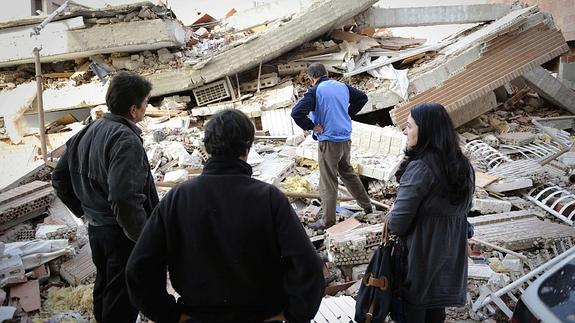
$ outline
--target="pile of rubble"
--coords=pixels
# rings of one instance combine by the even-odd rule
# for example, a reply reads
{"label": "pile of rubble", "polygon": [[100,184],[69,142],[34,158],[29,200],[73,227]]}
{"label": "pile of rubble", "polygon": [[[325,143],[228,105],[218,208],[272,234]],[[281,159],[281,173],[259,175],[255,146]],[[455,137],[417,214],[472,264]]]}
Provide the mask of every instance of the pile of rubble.
{"label": "pile of rubble", "polygon": [[[109,77],[119,70],[133,70],[145,76],[154,86],[142,128],[145,148],[160,197],[181,182],[199,175],[208,157],[202,144],[204,121],[225,107],[239,109],[251,118],[258,132],[248,158],[254,177],[283,189],[325,263],[327,295],[315,322],[330,321],[337,307],[340,317],[352,317],[354,299],[373,250],[381,242],[381,223],[396,195],[395,173],[404,156],[406,139],[401,131],[411,107],[427,100],[444,104],[459,131],[462,149],[476,169],[476,191],[469,221],[475,225],[475,237],[470,240],[468,306],[449,310],[450,319],[497,320],[509,317],[523,286],[573,247],[575,203],[575,153],[573,147],[575,96],[572,76],[575,63],[561,59],[558,76],[543,67],[553,69],[553,60],[570,49],[550,16],[534,7],[487,5],[439,7],[437,16],[431,8],[376,9],[373,1],[317,1],[301,12],[238,29],[229,28],[228,17],[219,21],[205,14],[190,26],[183,26],[167,7],[144,3],[95,10],[72,4],[42,31],[36,40],[42,43],[42,73],[45,78],[44,109],[50,118],[46,126],[50,161],[39,160],[37,128],[26,126],[27,117],[35,114],[32,50],[37,43],[28,36],[39,18],[0,23],[0,41],[19,44],[0,55],[0,95],[2,99],[0,145],[3,169],[11,169],[0,181],[0,311],[3,317],[91,320],[91,298],[94,271],[84,222],[76,217],[56,198],[49,183],[50,168],[61,153],[63,144],[89,121],[100,118],[107,110],[104,97]],[[370,100],[353,123],[352,162],[379,212],[365,216],[343,187],[338,195],[337,225],[322,232],[306,226],[320,217],[319,180],[316,143],[292,122],[290,110],[310,84],[304,74],[310,62],[324,63],[333,78],[347,82],[366,92]],[[426,24],[409,18],[425,9],[428,24],[451,23],[474,23],[471,27],[434,44],[423,38],[396,37],[391,27]],[[453,14],[446,22],[445,9]],[[70,46],[62,46],[59,42],[71,41]]]}

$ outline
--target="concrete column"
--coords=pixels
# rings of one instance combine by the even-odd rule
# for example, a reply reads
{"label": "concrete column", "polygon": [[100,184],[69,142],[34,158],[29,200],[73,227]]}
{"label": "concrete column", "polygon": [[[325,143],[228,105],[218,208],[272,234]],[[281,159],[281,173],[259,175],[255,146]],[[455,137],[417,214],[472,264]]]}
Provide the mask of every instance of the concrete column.
{"label": "concrete column", "polygon": [[575,84],[575,53],[571,53],[560,56],[560,63],[559,67],[558,78],[568,84],[572,89]]}

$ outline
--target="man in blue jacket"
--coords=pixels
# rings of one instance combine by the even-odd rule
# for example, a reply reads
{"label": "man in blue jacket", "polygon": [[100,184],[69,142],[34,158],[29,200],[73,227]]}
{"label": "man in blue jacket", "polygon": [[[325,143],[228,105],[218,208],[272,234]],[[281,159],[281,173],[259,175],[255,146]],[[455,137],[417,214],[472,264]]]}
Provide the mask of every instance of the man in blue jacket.
{"label": "man in blue jacket", "polygon": [[338,172],[347,189],[363,209],[366,214],[373,212],[369,197],[362,183],[350,164],[351,133],[352,129],[351,117],[356,115],[368,101],[367,97],[364,93],[349,85],[328,78],[326,68],[321,63],[313,63],[308,68],[308,75],[314,84],[294,107],[291,114],[296,124],[304,130],[312,130],[314,139],[319,140],[319,148],[318,152],[320,173],[320,179],[319,188],[322,201],[323,218],[309,225],[312,229],[320,229],[330,227],[336,223],[336,204],[338,185]]}

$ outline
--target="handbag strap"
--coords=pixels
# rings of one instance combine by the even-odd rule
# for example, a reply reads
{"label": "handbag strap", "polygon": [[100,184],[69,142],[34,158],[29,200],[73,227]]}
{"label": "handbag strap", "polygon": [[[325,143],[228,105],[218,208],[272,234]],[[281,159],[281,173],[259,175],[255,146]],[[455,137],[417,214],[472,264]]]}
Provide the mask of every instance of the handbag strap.
{"label": "handbag strap", "polygon": [[389,219],[389,215],[384,218],[384,219],[382,227],[382,241],[384,244],[388,242],[390,239],[390,235],[388,225]]}
{"label": "handbag strap", "polygon": [[386,276],[382,276],[378,278],[373,277],[371,273],[366,273],[366,274],[363,279],[363,284],[366,286],[372,286],[380,289],[384,292],[389,286],[389,282],[387,277]]}
{"label": "handbag strap", "polygon": [[369,278],[366,284],[368,286],[373,286],[381,289],[382,290],[386,290],[388,286],[388,281],[387,277],[383,276],[380,278],[369,277]]}

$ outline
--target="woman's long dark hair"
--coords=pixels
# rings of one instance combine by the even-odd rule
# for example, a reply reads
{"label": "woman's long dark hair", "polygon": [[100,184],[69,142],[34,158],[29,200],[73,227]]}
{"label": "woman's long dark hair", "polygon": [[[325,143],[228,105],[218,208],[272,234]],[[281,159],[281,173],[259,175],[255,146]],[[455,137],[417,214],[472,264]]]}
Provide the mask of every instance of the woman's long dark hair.
{"label": "woman's long dark hair", "polygon": [[463,154],[458,143],[456,132],[452,122],[446,110],[441,104],[433,103],[425,103],[415,106],[411,111],[411,115],[418,128],[417,144],[406,151],[407,159],[402,168],[403,172],[410,161],[419,159],[426,163],[438,181],[442,195],[446,196],[452,204],[458,203],[469,197],[472,193],[474,180],[471,166],[468,160]]}

